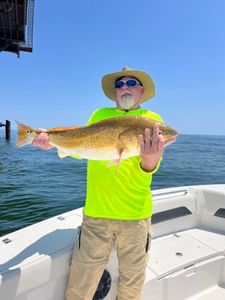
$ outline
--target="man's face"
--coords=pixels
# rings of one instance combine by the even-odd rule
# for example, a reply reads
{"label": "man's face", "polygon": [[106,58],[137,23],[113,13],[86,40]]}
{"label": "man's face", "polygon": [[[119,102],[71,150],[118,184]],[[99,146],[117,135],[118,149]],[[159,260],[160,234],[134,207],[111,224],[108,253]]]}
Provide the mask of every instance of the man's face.
{"label": "man's face", "polygon": [[[141,99],[143,95],[144,91],[144,87],[140,85],[133,86],[129,86],[126,84],[125,84],[120,88],[115,88],[116,99],[117,107],[122,110],[131,110],[139,108],[140,102],[141,104]],[[138,82],[139,82],[136,78],[132,77],[124,77],[118,81],[122,81],[125,82],[130,79],[137,81]]]}

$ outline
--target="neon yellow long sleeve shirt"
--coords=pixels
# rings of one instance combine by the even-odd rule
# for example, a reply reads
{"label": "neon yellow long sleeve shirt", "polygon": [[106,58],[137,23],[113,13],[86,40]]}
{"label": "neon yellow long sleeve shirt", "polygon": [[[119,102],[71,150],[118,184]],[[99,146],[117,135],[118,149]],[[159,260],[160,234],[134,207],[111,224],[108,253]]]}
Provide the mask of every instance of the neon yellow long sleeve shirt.
{"label": "neon yellow long sleeve shirt", "polygon": [[[151,217],[152,213],[152,197],[150,187],[152,180],[152,174],[157,171],[160,164],[159,162],[154,171],[149,173],[143,171],[140,165],[140,155],[122,160],[118,173],[116,175],[116,166],[111,167],[107,167],[108,161],[99,161],[89,160],[87,170],[87,188],[86,201],[84,209],[84,214],[94,218],[103,218],[125,220],[137,220]],[[103,108],[94,112],[88,122],[88,125],[104,119],[122,116],[141,116],[161,121],[163,119],[157,114],[147,110],[139,109],[126,112],[119,110],[116,108]]]}

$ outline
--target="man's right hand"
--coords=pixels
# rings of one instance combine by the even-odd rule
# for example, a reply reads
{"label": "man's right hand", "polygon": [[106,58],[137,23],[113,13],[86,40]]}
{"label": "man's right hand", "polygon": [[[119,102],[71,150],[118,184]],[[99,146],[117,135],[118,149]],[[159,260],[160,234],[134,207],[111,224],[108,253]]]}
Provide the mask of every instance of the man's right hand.
{"label": "man's right hand", "polygon": [[33,140],[32,145],[38,147],[42,149],[47,150],[51,149],[53,147],[49,144],[48,139],[48,134],[46,134],[46,129],[39,128],[38,130],[37,128],[37,133]]}

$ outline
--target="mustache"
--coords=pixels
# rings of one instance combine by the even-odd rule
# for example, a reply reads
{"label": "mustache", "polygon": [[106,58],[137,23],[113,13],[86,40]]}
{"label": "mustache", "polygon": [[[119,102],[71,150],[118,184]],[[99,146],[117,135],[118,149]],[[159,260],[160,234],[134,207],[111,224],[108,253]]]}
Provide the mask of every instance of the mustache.
{"label": "mustache", "polygon": [[133,98],[132,94],[126,93],[125,93],[121,95],[121,99],[133,99]]}
{"label": "mustache", "polygon": [[131,95],[132,97],[132,93],[125,91],[121,94],[121,96],[126,95]]}

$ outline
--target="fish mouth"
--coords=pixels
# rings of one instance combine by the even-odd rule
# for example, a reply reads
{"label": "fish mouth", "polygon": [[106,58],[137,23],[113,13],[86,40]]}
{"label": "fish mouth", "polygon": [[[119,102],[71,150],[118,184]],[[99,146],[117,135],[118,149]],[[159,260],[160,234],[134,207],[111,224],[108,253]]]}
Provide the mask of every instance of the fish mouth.
{"label": "fish mouth", "polygon": [[167,146],[171,144],[176,141],[176,139],[178,135],[177,133],[176,135],[174,135],[170,137],[166,140],[165,146]]}

